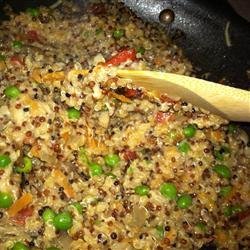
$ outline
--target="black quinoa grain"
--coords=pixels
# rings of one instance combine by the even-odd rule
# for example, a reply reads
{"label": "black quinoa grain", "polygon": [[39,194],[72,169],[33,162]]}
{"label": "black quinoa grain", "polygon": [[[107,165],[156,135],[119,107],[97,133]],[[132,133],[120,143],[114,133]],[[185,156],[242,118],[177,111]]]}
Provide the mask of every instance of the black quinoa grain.
{"label": "black quinoa grain", "polygon": [[19,103],[18,102],[15,106],[16,109],[20,109],[21,108],[21,104]]}
{"label": "black quinoa grain", "polygon": [[43,235],[44,231],[44,230],[45,229],[41,228],[37,231],[38,235]]}
{"label": "black quinoa grain", "polygon": [[128,200],[124,200],[123,202],[123,206],[126,212],[128,213],[132,212],[132,207],[133,209],[132,203]]}
{"label": "black quinoa grain", "polygon": [[83,75],[82,74],[78,74],[77,78],[79,79],[77,80],[82,80],[83,79]]}
{"label": "black quinoa grain", "polygon": [[28,112],[30,110],[28,109],[30,108],[27,107],[23,108],[24,113],[25,112]]}
{"label": "black quinoa grain", "polygon": [[165,226],[164,230],[165,228],[165,231],[168,231],[166,232],[170,231],[170,226]]}
{"label": "black quinoa grain", "polygon": [[200,160],[198,163],[199,166],[202,166],[203,164],[202,160],[201,162]]}
{"label": "black quinoa grain", "polygon": [[42,116],[40,117],[39,118],[40,123],[41,122],[45,122],[46,118]]}
{"label": "black quinoa grain", "polygon": [[80,174],[79,174],[82,180],[84,181],[88,181],[90,177],[85,173],[84,172],[80,172]]}
{"label": "black quinoa grain", "polygon": [[44,211],[44,209],[42,208],[38,210],[39,217],[40,215],[41,217]]}
{"label": "black quinoa grain", "polygon": [[188,187],[193,187],[194,185],[194,183],[192,182],[188,184],[190,186]]}
{"label": "black quinoa grain", "polygon": [[148,233],[144,232],[145,233],[141,233],[139,236],[139,239],[145,239],[148,235]]}
{"label": "black quinoa grain", "polygon": [[61,200],[65,200],[66,198],[66,196],[63,192],[62,194],[61,192],[60,197]]}
{"label": "black quinoa grain", "polygon": [[182,224],[183,228],[186,230],[189,226],[187,222],[185,221],[183,221]]}
{"label": "black quinoa grain", "polygon": [[65,96],[69,98],[70,97],[72,96],[68,93],[66,93]]}
{"label": "black quinoa grain", "polygon": [[22,173],[21,176],[20,188],[23,189],[25,188],[26,184],[26,177],[24,173]]}
{"label": "black quinoa grain", "polygon": [[113,209],[112,214],[111,212],[111,216],[115,218],[116,220],[118,217],[118,210],[117,209]]}
{"label": "black quinoa grain", "polygon": [[0,211],[0,219],[3,218],[3,212]]}
{"label": "black quinoa grain", "polygon": [[98,189],[100,195],[105,197],[107,194],[107,192],[100,188],[99,187],[99,191]]}
{"label": "black quinoa grain", "polygon": [[52,73],[54,71],[52,69],[48,69],[48,73]]}
{"label": "black quinoa grain", "polygon": [[203,235],[201,234],[197,234],[196,233],[195,238],[199,239],[203,238]]}
{"label": "black quinoa grain", "polygon": [[161,246],[157,246],[156,249],[157,250],[163,250],[165,249]]}
{"label": "black quinoa grain", "polygon": [[120,184],[119,180],[116,180],[114,183],[115,186],[118,186]]}
{"label": "black quinoa grain", "polygon": [[203,171],[202,176],[203,181],[204,180],[211,177],[211,176],[210,172],[208,168],[207,168]]}
{"label": "black quinoa grain", "polygon": [[36,244],[32,241],[28,243],[29,247],[34,247],[35,245]]}
{"label": "black quinoa grain", "polygon": [[208,154],[209,152],[210,154],[210,149],[209,148],[205,148],[204,151],[204,153]]}
{"label": "black quinoa grain", "polygon": [[40,14],[38,17],[38,18],[40,22],[46,24],[44,23],[49,23],[50,19],[48,15]]}
{"label": "black quinoa grain", "polygon": [[159,205],[156,206],[156,211],[161,211],[162,207]]}
{"label": "black quinoa grain", "polygon": [[187,242],[187,240],[185,239],[181,239],[180,242],[182,244],[186,244]]}
{"label": "black quinoa grain", "polygon": [[117,238],[117,233],[113,232],[112,232],[110,236],[112,238],[110,239],[114,239],[113,240]]}

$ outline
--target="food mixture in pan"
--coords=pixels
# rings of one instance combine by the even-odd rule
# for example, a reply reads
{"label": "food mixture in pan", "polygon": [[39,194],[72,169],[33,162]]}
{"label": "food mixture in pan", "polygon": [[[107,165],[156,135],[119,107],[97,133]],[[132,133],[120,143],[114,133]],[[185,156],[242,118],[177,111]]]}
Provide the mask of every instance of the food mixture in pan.
{"label": "food mixture in pan", "polygon": [[111,2],[107,4],[96,2],[84,7],[86,11],[84,15],[82,9],[68,1],[56,8],[29,9],[21,14],[10,14],[10,21],[4,21],[0,27],[0,236],[0,249],[24,250],[29,249],[73,249],[149,250],[178,249],[199,249],[204,245],[215,244],[221,249],[250,249],[250,225],[249,221],[250,191],[249,177],[250,150],[246,133],[233,124],[181,100],[174,100],[165,94],[157,96],[133,85],[130,80],[120,79],[116,73],[116,68],[149,69],[190,75],[192,71],[191,63],[183,57],[181,51],[164,35],[164,30],[145,24],[131,13],[121,4]]}

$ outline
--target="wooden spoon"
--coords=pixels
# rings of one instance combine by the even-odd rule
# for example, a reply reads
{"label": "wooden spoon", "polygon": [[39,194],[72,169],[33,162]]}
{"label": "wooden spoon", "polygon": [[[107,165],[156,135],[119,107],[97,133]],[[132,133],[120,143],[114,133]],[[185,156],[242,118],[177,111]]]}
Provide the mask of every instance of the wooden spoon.
{"label": "wooden spoon", "polygon": [[[197,106],[205,109],[213,113],[232,121],[239,121],[250,122],[250,91],[244,90],[223,85],[208,81],[191,77],[169,73],[149,71],[129,70],[118,69],[117,72],[118,76],[124,78],[131,79],[135,85],[157,93],[159,94],[166,93],[171,97],[178,97]],[[32,74],[34,80],[40,82],[58,80],[62,80],[66,77],[64,72],[57,72],[49,73],[43,76],[34,71]],[[68,75],[82,74],[87,75],[89,71],[85,69],[81,70],[71,70]]]}
{"label": "wooden spoon", "polygon": [[161,93],[166,93],[173,97],[179,97],[184,100],[229,120],[238,121],[250,122],[250,91],[243,90],[196,78],[187,76],[168,73],[149,71],[127,70],[118,70],[118,76],[124,78],[131,79],[133,83],[150,91]]}

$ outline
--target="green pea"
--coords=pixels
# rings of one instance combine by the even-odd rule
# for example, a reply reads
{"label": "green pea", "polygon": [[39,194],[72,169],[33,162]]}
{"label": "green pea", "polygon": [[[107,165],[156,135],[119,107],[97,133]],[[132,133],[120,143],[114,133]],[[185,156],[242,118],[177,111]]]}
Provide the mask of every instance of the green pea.
{"label": "green pea", "polygon": [[242,212],[243,209],[242,208],[240,205],[233,205],[232,208],[232,212],[234,216],[236,214]]}
{"label": "green pea", "polygon": [[215,150],[214,153],[214,157],[215,155],[216,160],[223,161],[224,157],[223,154],[221,154],[219,150]]}
{"label": "green pea", "polygon": [[191,149],[189,144],[185,141],[181,141],[178,145],[178,150],[181,152],[186,154]]}
{"label": "green pea", "polygon": [[225,207],[223,212],[226,217],[228,217],[232,216],[232,207],[231,206],[227,206],[226,209]]}
{"label": "green pea", "polygon": [[29,15],[33,17],[37,17],[40,13],[38,9],[36,8],[28,8],[26,11]]}
{"label": "green pea", "polygon": [[20,167],[16,167],[15,170],[17,173],[29,173],[32,169],[32,162],[31,158],[30,158],[26,156],[23,158],[24,165]]}
{"label": "green pea", "polygon": [[124,36],[125,33],[123,29],[118,29],[113,32],[113,37],[117,39],[122,38],[120,37]]}
{"label": "green pea", "polygon": [[223,212],[225,216],[229,217],[234,215],[240,212],[242,212],[242,207],[240,205],[236,204],[237,205],[227,206],[226,209],[225,207]]}
{"label": "green pea", "polygon": [[80,215],[81,214],[83,213],[83,207],[79,202],[75,202],[71,204],[75,209],[76,207],[76,209]]}
{"label": "green pea", "polygon": [[104,31],[100,28],[98,29],[96,29],[95,34],[98,35],[102,33]]}
{"label": "green pea", "polygon": [[191,138],[195,136],[197,130],[195,125],[191,124],[187,125],[185,128],[184,126],[183,133],[186,138]]}
{"label": "green pea", "polygon": [[6,192],[0,192],[0,208],[8,208],[12,205],[13,201],[13,198],[11,194]]}
{"label": "green pea", "polygon": [[131,166],[130,165],[128,169],[127,170],[128,175],[129,174],[133,174],[134,172],[134,168]]}
{"label": "green pea", "polygon": [[228,126],[228,133],[233,134],[237,132],[238,126],[236,124],[230,123]]}
{"label": "green pea", "polygon": [[28,248],[24,243],[20,242],[16,242],[11,249],[12,250],[29,250],[29,246]]}
{"label": "green pea", "polygon": [[11,99],[17,98],[20,94],[22,92],[15,86],[7,86],[4,90],[4,92],[5,96]]}
{"label": "green pea", "polygon": [[94,223],[95,225],[99,225],[103,222],[100,220],[95,220]]}
{"label": "green pea", "polygon": [[230,154],[230,149],[228,147],[224,146],[223,146],[219,149],[221,150],[215,150],[214,153],[215,158],[220,161],[223,161],[225,156]]}
{"label": "green pea", "polygon": [[73,220],[71,214],[68,212],[62,212],[58,214],[54,217],[53,224],[57,230],[65,231],[66,230],[70,229],[73,225]]}
{"label": "green pea", "polygon": [[85,31],[83,34],[84,37],[87,38],[90,36],[90,31]]}
{"label": "green pea", "polygon": [[142,56],[145,52],[145,48],[144,47],[140,47],[137,49],[137,53],[140,53]]}
{"label": "green pea", "polygon": [[159,225],[157,226],[156,227],[156,232],[159,238],[162,238],[160,239],[164,238],[165,231],[163,225]]}
{"label": "green pea", "polygon": [[111,179],[116,179],[117,177],[115,174],[111,173],[106,173],[106,176],[113,178]]}
{"label": "green pea", "polygon": [[206,232],[206,223],[202,221],[199,222],[195,225],[199,230],[204,232],[205,230]]}
{"label": "green pea", "polygon": [[218,176],[222,177],[223,178],[229,179],[231,176],[231,172],[229,168],[226,165],[218,164],[213,167],[213,171],[218,174]]}
{"label": "green pea", "polygon": [[16,49],[21,49],[23,45],[24,44],[20,41],[16,40],[12,42],[12,47]]}
{"label": "green pea", "polygon": [[46,223],[52,223],[56,215],[56,214],[52,209],[48,208],[47,208],[43,211],[42,215],[43,221]]}
{"label": "green pea", "polygon": [[135,193],[139,195],[140,196],[147,196],[148,195],[150,190],[148,186],[144,185],[140,185],[135,188]]}
{"label": "green pea", "polygon": [[182,209],[185,209],[191,206],[192,204],[192,197],[188,194],[184,194],[180,196],[177,201],[177,206]]}
{"label": "green pea", "polygon": [[9,156],[4,154],[2,155],[0,155],[0,168],[4,169],[5,168],[11,163],[11,160]]}
{"label": "green pea", "polygon": [[86,151],[83,147],[80,147],[79,152],[79,158],[82,163],[87,164],[89,163],[89,161]]}
{"label": "green pea", "polygon": [[219,195],[223,197],[226,197],[230,195],[228,194],[230,194],[232,190],[232,186],[224,186],[223,188],[222,186],[219,192]]}
{"label": "green pea", "polygon": [[105,163],[109,166],[112,167],[114,167],[118,165],[120,161],[120,159],[119,155],[115,154],[108,154],[110,155],[106,155],[104,158]]}
{"label": "green pea", "polygon": [[59,248],[52,246],[53,247],[46,248],[46,250],[61,250]]}
{"label": "green pea", "polygon": [[172,200],[176,199],[177,195],[177,190],[174,184],[170,183],[163,183],[160,188],[160,193],[167,198]]}
{"label": "green pea", "polygon": [[68,117],[69,119],[73,119],[75,120],[80,118],[81,114],[80,110],[75,109],[74,107],[70,107],[69,109],[68,107],[67,114],[68,112]]}
{"label": "green pea", "polygon": [[103,170],[102,166],[96,163],[90,163],[89,166],[91,176],[99,176],[103,174]]}
{"label": "green pea", "polygon": [[172,139],[176,139],[177,133],[175,129],[173,129],[169,131],[168,136]]}
{"label": "green pea", "polygon": [[4,55],[0,54],[0,61],[5,61],[6,59],[6,57]]}

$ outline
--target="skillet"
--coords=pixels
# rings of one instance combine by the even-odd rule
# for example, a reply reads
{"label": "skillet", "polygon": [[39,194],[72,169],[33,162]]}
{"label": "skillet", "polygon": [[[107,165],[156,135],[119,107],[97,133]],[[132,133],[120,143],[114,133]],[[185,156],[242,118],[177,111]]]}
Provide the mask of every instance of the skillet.
{"label": "skillet", "polygon": [[[217,1],[217,3],[207,0],[202,1],[194,0],[163,1],[143,0],[139,1],[129,0],[124,0],[125,3],[140,16],[147,21],[154,22],[159,22],[159,13],[165,9],[172,9],[175,14],[175,21],[169,25],[165,25],[166,30],[176,43],[183,49],[185,54],[191,61],[195,67],[195,72],[198,77],[202,77],[206,72],[209,80],[220,81],[224,78],[223,83],[232,86],[245,89],[249,89],[250,80],[246,72],[250,67],[250,24],[241,17],[237,15],[227,3],[226,1]],[[24,10],[28,7],[35,7],[41,5],[50,5],[55,2],[52,0],[38,1],[40,0],[33,1],[27,0],[23,1],[9,0],[9,2],[16,12]],[[228,46],[225,41],[225,27],[230,24],[232,46]],[[1,10],[6,1],[0,1],[0,20],[6,18]],[[239,124],[245,129],[250,132],[250,124]],[[205,246],[201,249],[217,249],[211,245]]]}

